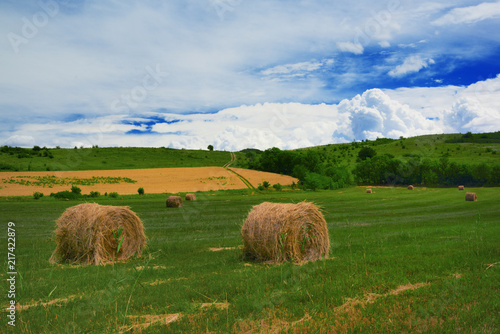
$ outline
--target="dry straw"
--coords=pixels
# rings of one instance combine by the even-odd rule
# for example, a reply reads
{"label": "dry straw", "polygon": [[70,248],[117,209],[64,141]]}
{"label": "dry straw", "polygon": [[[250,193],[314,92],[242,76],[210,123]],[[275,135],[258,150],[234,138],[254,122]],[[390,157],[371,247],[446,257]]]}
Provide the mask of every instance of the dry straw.
{"label": "dry straw", "polygon": [[297,204],[265,202],[253,207],[242,227],[243,251],[247,258],[270,263],[278,263],[290,260],[295,262],[314,261],[328,256],[329,248],[329,239],[326,221],[316,205],[308,202],[302,202]]}
{"label": "dry straw", "polygon": [[477,201],[477,197],[476,193],[468,192],[467,191],[465,198],[466,201]]}
{"label": "dry straw", "polygon": [[166,201],[166,207],[179,208],[183,206],[182,198],[179,196],[169,196]]}
{"label": "dry straw", "polygon": [[464,190],[464,186],[463,185],[459,185],[458,188],[459,192],[460,191]]}
{"label": "dry straw", "polygon": [[191,194],[186,194],[185,198],[187,202],[188,201],[195,201],[196,199],[196,198],[195,194],[189,193]]}
{"label": "dry straw", "polygon": [[366,193],[372,193],[372,189],[366,189]]}
{"label": "dry straw", "polygon": [[136,214],[127,207],[105,206],[94,203],[84,203],[67,209],[56,222],[57,226],[55,233],[56,247],[49,262],[67,261],[86,265],[90,264],[97,265],[117,261],[125,260],[134,255],[140,256],[146,244],[146,239],[142,222]]}
{"label": "dry straw", "polygon": [[414,188],[414,186],[413,185],[409,185],[408,188],[409,190],[413,190]]}

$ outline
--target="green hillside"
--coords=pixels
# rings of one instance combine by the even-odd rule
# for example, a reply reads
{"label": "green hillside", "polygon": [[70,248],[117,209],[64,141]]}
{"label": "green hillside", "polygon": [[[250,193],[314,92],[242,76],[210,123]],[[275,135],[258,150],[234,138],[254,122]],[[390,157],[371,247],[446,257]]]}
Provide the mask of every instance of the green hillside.
{"label": "green hillside", "polygon": [[[379,155],[388,154],[400,160],[407,161],[411,158],[417,157],[423,159],[439,160],[444,157],[448,158],[450,162],[465,163],[482,163],[491,164],[500,162],[500,130],[499,132],[478,134],[450,134],[426,135],[408,138],[393,139],[381,138],[376,140],[341,144],[334,144],[298,149],[294,151],[305,156],[309,150],[319,153],[323,162],[331,163],[337,165],[347,165],[351,170],[355,167],[359,151],[364,147],[372,147]],[[261,152],[257,150],[242,150],[239,156],[239,166],[246,167],[252,159],[259,156]]]}
{"label": "green hillside", "polygon": [[64,149],[53,148],[49,149],[36,147],[32,149],[15,148],[4,146],[0,148],[0,170],[5,171],[50,171],[83,170],[103,170],[126,169],[182,167],[222,166],[230,160],[230,153],[222,151],[192,150],[161,148],[144,148],[124,147]]}

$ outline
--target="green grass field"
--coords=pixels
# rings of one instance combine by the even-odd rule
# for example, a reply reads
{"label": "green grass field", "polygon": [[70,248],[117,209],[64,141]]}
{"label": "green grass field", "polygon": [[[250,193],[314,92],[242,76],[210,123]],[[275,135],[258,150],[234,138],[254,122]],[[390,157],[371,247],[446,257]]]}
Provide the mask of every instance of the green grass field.
{"label": "green grass field", "polygon": [[11,149],[4,149],[5,152],[0,151],[0,170],[5,171],[59,171],[102,170],[181,167],[193,167],[222,166],[230,160],[230,153],[223,151],[191,150],[184,150],[165,148],[114,147],[107,148],[52,149],[39,151],[35,154],[31,149],[20,149],[20,154]]}
{"label": "green grass field", "polygon": [[[130,195],[115,199],[101,196],[95,200],[101,204],[130,206],[144,222],[149,244],[142,257],[114,265],[85,267],[47,262],[55,246],[53,235],[56,220],[64,210],[81,201],[60,201],[47,197],[37,200],[30,198],[0,198],[0,209],[3,227],[1,255],[7,268],[7,222],[16,223],[16,299],[19,304],[31,306],[17,311],[16,328],[9,327],[5,315],[2,332],[29,333],[119,333],[130,329],[134,324],[151,322],[155,315],[180,314],[178,320],[166,325],[164,320],[144,329],[141,333],[270,333],[397,332],[498,333],[500,326],[500,223],[499,188],[482,188],[466,189],[478,193],[478,202],[465,202],[465,192],[450,188],[416,188],[412,191],[402,188],[374,188],[374,193],[366,194],[364,188],[355,187],[336,191],[310,192],[258,192],[252,195],[250,190],[197,193],[197,202],[185,202],[182,209],[165,209],[165,194]],[[240,228],[251,206],[265,201],[282,202],[298,202],[304,200],[313,201],[322,207],[329,229],[331,245],[330,259],[301,265],[287,264],[270,266],[242,261]],[[209,248],[232,247],[215,252]],[[4,292],[3,304],[8,305],[7,296]],[[7,282],[5,271],[1,280]]]}

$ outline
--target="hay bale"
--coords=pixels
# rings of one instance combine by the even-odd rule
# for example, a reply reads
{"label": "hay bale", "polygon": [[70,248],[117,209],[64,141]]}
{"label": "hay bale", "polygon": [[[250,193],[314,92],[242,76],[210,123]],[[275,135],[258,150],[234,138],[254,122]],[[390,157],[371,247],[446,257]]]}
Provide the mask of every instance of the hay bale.
{"label": "hay bale", "polygon": [[372,193],[372,189],[366,189],[366,193],[370,193],[371,194]]}
{"label": "hay bale", "polygon": [[408,188],[408,190],[414,190],[414,186],[413,185],[409,185]]}
{"label": "hay bale", "polygon": [[[117,261],[125,260],[134,255],[140,256],[146,244],[146,239],[142,222],[136,214],[127,207],[111,206],[106,206],[93,203],[85,203],[68,208],[56,222],[57,226],[55,233],[56,247],[49,262],[68,261],[86,265],[90,264],[97,265]],[[120,227],[122,231],[117,241],[113,233],[117,234]],[[117,254],[118,244],[122,239],[121,246]]]}
{"label": "hay bale", "polygon": [[182,198],[179,196],[169,196],[166,201],[166,207],[179,208],[183,206]]}
{"label": "hay bale", "polygon": [[188,201],[195,201],[196,199],[196,198],[195,194],[186,194],[185,198],[187,202]]}
{"label": "hay bale", "polygon": [[253,207],[242,227],[243,250],[246,257],[260,261],[265,261],[271,263],[277,263],[289,260],[297,262],[308,261],[314,261],[328,256],[329,248],[329,237],[326,222],[321,212],[313,203],[303,202],[297,204],[264,202]]}
{"label": "hay bale", "polygon": [[467,191],[465,198],[466,201],[477,201],[477,197],[476,193],[468,192]]}
{"label": "hay bale", "polygon": [[460,191],[464,190],[464,186],[463,185],[459,185],[458,188],[459,192]]}

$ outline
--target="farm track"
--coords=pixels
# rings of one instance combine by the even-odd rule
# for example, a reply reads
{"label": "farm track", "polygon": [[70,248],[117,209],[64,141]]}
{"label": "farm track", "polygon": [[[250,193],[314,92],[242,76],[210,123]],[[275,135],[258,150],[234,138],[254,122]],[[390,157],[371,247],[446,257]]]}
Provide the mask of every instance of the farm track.
{"label": "farm track", "polygon": [[236,156],[232,151],[231,153],[231,160],[222,167],[224,168],[230,172],[234,173],[249,189],[255,189],[255,187],[244,177],[238,173],[228,167],[236,161]]}

